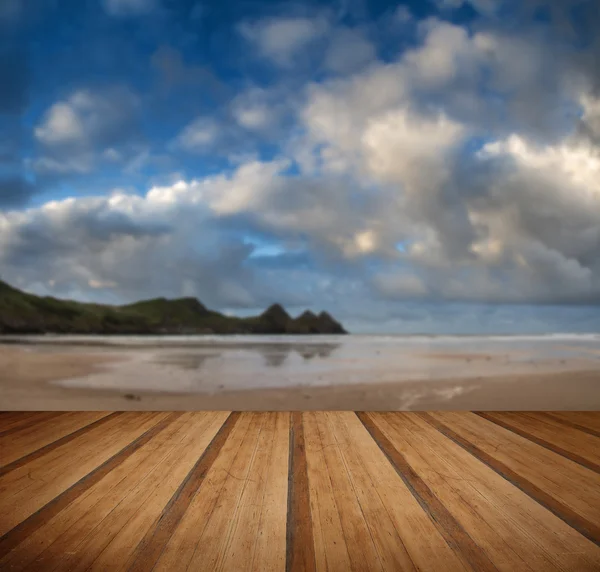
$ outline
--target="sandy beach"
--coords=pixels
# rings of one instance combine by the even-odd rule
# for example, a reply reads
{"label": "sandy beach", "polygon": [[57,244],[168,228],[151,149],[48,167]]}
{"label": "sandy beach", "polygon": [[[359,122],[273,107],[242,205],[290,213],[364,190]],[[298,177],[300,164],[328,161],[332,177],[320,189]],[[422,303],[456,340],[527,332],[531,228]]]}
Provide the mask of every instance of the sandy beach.
{"label": "sandy beach", "polygon": [[159,340],[130,343],[81,340],[40,341],[26,340],[0,345],[0,403],[3,410],[310,410],[320,409],[363,410],[592,410],[600,408],[600,349],[596,341],[582,343],[558,339],[509,341],[438,340],[428,343],[403,340],[284,341],[268,339],[177,343]]}

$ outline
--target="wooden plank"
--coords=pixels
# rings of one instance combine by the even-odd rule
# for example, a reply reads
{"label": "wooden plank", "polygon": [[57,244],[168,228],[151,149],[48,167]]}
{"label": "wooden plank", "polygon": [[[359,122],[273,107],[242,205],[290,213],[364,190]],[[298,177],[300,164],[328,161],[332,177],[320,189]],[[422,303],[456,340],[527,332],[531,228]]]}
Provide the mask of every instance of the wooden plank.
{"label": "wooden plank", "polygon": [[39,418],[32,422],[26,427],[22,427],[16,432],[0,438],[0,450],[2,450],[2,457],[0,463],[4,466],[37,450],[106,416],[107,412],[69,412],[64,414]]}
{"label": "wooden plank", "polygon": [[[562,430],[565,426],[578,431],[582,431],[590,435],[600,438],[600,430],[596,430],[566,418],[557,415],[551,412],[529,412],[528,416],[532,418],[549,424],[559,430]],[[597,445],[600,446],[600,440]]]}
{"label": "wooden plank", "polygon": [[355,489],[355,493],[379,555],[384,570],[427,570],[464,571],[465,567],[445,541],[429,517],[423,510],[355,414],[350,412],[327,412],[332,431]]}
{"label": "wooden plank", "polygon": [[208,473],[202,487],[194,497],[163,551],[154,569],[170,571],[180,567],[184,569],[188,567],[203,531],[207,524],[209,517],[215,509],[224,487],[225,482],[231,473],[233,464],[242,446],[252,438],[248,434],[253,417],[251,413],[242,413],[224,444],[219,454]]}
{"label": "wooden plank", "polygon": [[135,551],[127,562],[126,569],[132,571],[140,571],[151,570],[157,562],[174,531],[190,504],[191,500],[200,488],[240,416],[240,412],[232,412],[222,424],[208,445],[204,445],[203,452],[155,521],[137,547]]}
{"label": "wooden plank", "polygon": [[287,541],[286,570],[290,572],[305,571],[309,572],[315,569],[316,565],[310,509],[310,498],[303,422],[301,412],[295,412],[291,414],[289,445],[288,492],[287,525]]}
{"label": "wooden plank", "polygon": [[[147,472],[139,473],[144,467],[144,462],[137,466],[137,472],[121,480],[108,491],[105,498],[101,498],[85,512],[81,511],[85,505],[80,502],[73,503],[63,510],[56,520],[62,521],[63,533],[56,536],[50,528],[50,523],[40,530],[45,536],[42,540],[46,546],[26,568],[30,571],[49,572],[56,569],[65,570],[76,570],[82,563],[80,548],[85,545],[85,558],[93,558],[103,549],[87,541],[95,535],[103,544],[109,542],[113,534],[119,530],[117,522],[108,520],[121,511],[123,506],[128,506],[128,502],[139,485],[151,472],[162,459],[160,457]],[[156,446],[166,438],[172,439],[182,432],[182,414],[128,459],[127,463],[134,463],[136,457],[143,458],[146,452],[151,449],[156,453]],[[65,514],[75,510],[80,514],[78,520],[68,528],[65,528]],[[112,476],[112,472],[93,488],[103,486]],[[54,541],[48,545],[48,536],[54,537]],[[104,530],[97,533],[97,529],[104,525]],[[168,446],[170,451],[173,447],[172,440]],[[19,551],[23,550],[23,546],[19,546]],[[92,490],[88,492],[95,496]]]}
{"label": "wooden plank", "polygon": [[[202,474],[201,466],[212,454],[207,450],[211,442],[215,443],[215,436],[227,419],[228,412],[204,412],[193,414],[182,439],[173,445],[168,453],[135,487],[112,511],[84,536],[79,538],[77,546],[68,548],[66,556],[59,560],[59,569],[80,572],[99,569],[125,570],[129,557],[135,558],[134,552],[143,550],[143,557],[150,559],[152,551],[160,549],[160,534],[154,534],[158,529],[165,530],[177,507],[167,515],[167,505],[176,506],[178,499],[184,499],[192,490],[192,483],[197,476]],[[144,543],[150,537],[150,544]],[[155,527],[160,519],[162,524]]]}
{"label": "wooden plank", "polygon": [[[177,418],[180,414],[174,413],[169,415],[157,415],[153,422],[143,424],[144,431],[128,444],[108,458],[93,470],[75,481],[72,485],[39,509],[28,516],[24,520],[19,517],[10,519],[10,521],[16,520],[18,524],[4,533],[0,540],[0,558],[4,557],[7,553],[26,539],[90,488],[122,463],[136,451]],[[3,521],[2,526],[7,528]]]}
{"label": "wooden plank", "polygon": [[427,484],[413,468],[402,453],[397,449],[385,433],[381,430],[379,417],[373,414],[357,413],[358,417],[386,456],[408,488],[424,510],[428,513],[442,535],[468,569],[497,571],[497,569],[488,556],[473,540],[453,515],[431,490]]}
{"label": "wooden plank", "polygon": [[40,508],[95,468],[164,417],[167,413],[125,413],[102,426],[94,429],[78,437],[75,441],[53,451],[48,454],[12,471],[0,478],[0,534],[4,532]]}
{"label": "wooden plank", "polygon": [[[382,447],[353,412],[295,413],[267,413],[243,413],[238,419],[205,471],[196,470],[196,486],[184,485],[227,416],[227,412],[148,413],[126,412],[80,431],[88,414],[73,412],[58,415],[28,414],[26,424],[20,414],[0,414],[0,427],[26,425],[12,434],[27,448],[44,442],[0,477],[0,569],[33,571],[155,569],[282,571],[288,562],[286,535],[308,521],[310,533],[302,532],[315,570],[486,570],[479,563],[472,563],[452,535],[443,535],[441,528],[448,525],[444,508],[459,529],[454,535],[466,535],[493,567],[503,572],[592,571],[600,570],[600,546],[573,528],[582,525],[593,540],[600,525],[600,475],[543,445],[472,413],[434,412],[426,414],[388,413],[366,415],[389,442]],[[527,413],[506,416],[521,429],[561,449],[577,445],[571,452],[591,460],[595,416],[588,412],[584,418],[567,412]],[[498,473],[508,469],[515,478],[534,486],[528,492]],[[137,565],[135,554],[155,552],[155,563]],[[384,453],[385,446],[394,448],[401,458],[399,470]],[[536,494],[562,512],[563,520],[539,503]],[[48,429],[56,432],[48,442]],[[291,492],[288,503],[288,475]]]}
{"label": "wooden plank", "polygon": [[120,411],[101,417],[95,421],[88,424],[36,450],[0,467],[0,477],[45,455],[58,448],[63,446],[91,430],[101,426],[105,423],[110,421],[114,418],[120,416]]}
{"label": "wooden plank", "polygon": [[557,432],[541,423],[537,423],[525,415],[509,412],[498,413],[494,412],[477,412],[478,415],[542,446],[595,472],[600,474],[600,450],[594,437],[584,434],[574,436],[565,432]]}
{"label": "wooden plank", "polygon": [[143,478],[153,470],[188,432],[193,421],[193,414],[185,412],[153,437],[75,500],[29,536],[0,561],[0,569],[20,570],[26,567],[30,570],[44,570],[69,550],[69,546],[77,546],[78,539],[84,537],[132,492]]}
{"label": "wooden plank", "polygon": [[[364,516],[363,510],[356,496],[351,479],[334,436],[329,429],[326,412],[316,412],[315,416],[320,436],[324,458],[332,485],[333,495],[338,511],[352,569],[370,571],[378,571],[383,569],[382,563],[374,541]],[[405,558],[404,562],[411,566],[410,558]],[[413,566],[407,570],[414,570]]]}
{"label": "wooden plank", "polygon": [[323,445],[318,425],[316,412],[303,412],[303,420],[309,483],[309,492],[315,551],[316,569],[320,571],[335,570],[352,570],[350,556],[345,537],[329,471],[325,458]]}
{"label": "wooden plank", "polygon": [[[548,510],[477,457],[477,451],[469,448],[467,443],[461,443],[461,439],[429,413],[421,413],[416,417],[411,417],[411,423],[419,425],[422,437],[421,446],[434,450],[443,463],[438,469],[438,474],[444,475],[443,466],[449,467],[453,472],[447,480],[450,486],[460,491],[465,491],[463,495],[469,502],[475,501],[480,523],[468,531],[481,543],[501,539],[530,566],[543,570],[555,567],[568,570],[594,570],[600,566],[600,552],[597,546]],[[485,528],[490,526],[491,530],[485,533]],[[548,559],[553,563],[550,567],[547,563]]]}
{"label": "wooden plank", "polygon": [[552,415],[560,418],[569,420],[577,424],[593,430],[600,433],[600,412],[596,411],[580,411],[574,412],[560,411],[558,412],[551,412]]}
{"label": "wooden plank", "polygon": [[[230,570],[248,571],[253,569],[255,562],[258,570],[282,570],[285,565],[286,551],[285,519],[287,511],[286,495],[280,496],[276,509],[278,513],[275,524],[280,530],[274,529],[273,524],[264,512],[264,503],[267,492],[269,474],[274,472],[287,477],[289,453],[286,447],[285,454],[276,457],[277,413],[263,413],[264,424],[260,433],[256,451],[250,468],[249,477],[233,519],[228,541],[223,552],[222,562],[219,569],[226,572]],[[265,535],[273,540],[269,546],[265,546],[260,561],[256,563],[257,542],[260,535]],[[289,437],[289,426],[284,429],[284,437]]]}
{"label": "wooden plank", "polygon": [[[51,471],[55,479],[62,472],[70,470],[73,464],[79,460],[81,456],[101,446],[120,432],[133,426],[134,415],[130,414],[123,414],[110,419],[104,427],[95,429],[79,438],[76,442],[76,447],[69,446],[59,447],[51,452],[43,459],[34,459],[26,465],[10,472],[0,478],[0,501],[7,501],[10,497],[21,493],[24,488],[37,486],[44,481],[41,477]],[[137,421],[145,421],[156,416],[151,413],[146,413]]]}
{"label": "wooden plank", "polygon": [[19,412],[10,417],[5,416],[0,419],[0,438],[17,433],[46,420],[58,417],[65,414],[62,412],[43,412],[23,413]]}
{"label": "wooden plank", "polygon": [[252,565],[250,569],[254,572],[279,572],[285,569],[286,563],[286,538],[288,483],[288,470],[290,439],[290,413],[277,412],[275,422],[275,432],[272,445],[271,460],[264,487],[264,493]]}
{"label": "wooden plank", "polygon": [[265,420],[264,414],[253,413],[248,432],[245,441],[238,452],[225,481],[218,503],[207,519],[207,524],[204,529],[195,548],[189,567],[190,570],[212,572],[216,570],[222,570],[225,552],[233,527],[242,497],[252,478],[250,470],[258,450],[259,440]]}
{"label": "wooden plank", "polygon": [[[543,504],[549,502],[552,506],[548,508],[571,526],[600,530],[600,475],[599,475],[516,434],[472,414],[445,412],[433,413],[429,414],[443,423],[455,433],[477,448],[473,453],[477,455],[481,453],[487,455],[483,462],[494,464],[494,469],[510,478],[515,485]],[[538,500],[537,495],[540,490],[544,493]]]}
{"label": "wooden plank", "polygon": [[[423,419],[413,415],[391,416],[386,422],[391,438],[407,457],[434,493],[462,525],[465,530],[486,553],[498,569],[508,572],[512,570],[530,570],[541,572],[552,570],[593,570],[596,565],[594,559],[595,546],[548,512],[482,463],[448,439]],[[581,541],[588,549],[591,560],[581,550]],[[558,539],[564,532],[566,537]]]}

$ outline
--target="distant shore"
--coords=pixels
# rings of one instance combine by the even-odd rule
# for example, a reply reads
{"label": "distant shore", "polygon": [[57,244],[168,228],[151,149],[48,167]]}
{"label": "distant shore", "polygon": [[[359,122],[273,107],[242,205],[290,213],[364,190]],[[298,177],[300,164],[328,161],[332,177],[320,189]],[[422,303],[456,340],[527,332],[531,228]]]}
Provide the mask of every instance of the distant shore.
{"label": "distant shore", "polygon": [[[562,357],[544,362],[544,358],[536,362],[515,353],[514,362],[507,363],[507,356],[468,351],[441,352],[424,350],[410,354],[422,371],[408,368],[405,374],[381,369],[369,374],[369,358],[350,360],[342,352],[337,358],[328,356],[336,347],[315,345],[281,347],[264,345],[259,361],[246,362],[242,349],[238,370],[235,356],[224,358],[211,354],[130,352],[120,348],[56,347],[0,345],[0,403],[3,410],[301,410],[328,409],[355,410],[412,410],[425,409],[448,410],[600,410],[600,350],[589,349],[590,359]],[[359,366],[367,370],[367,382],[355,375]],[[290,372],[303,371],[304,366],[307,370],[305,377],[294,378]],[[215,378],[219,366],[232,373]],[[266,386],[257,388],[256,376],[264,378]],[[249,379],[248,389],[241,388],[244,379]],[[197,383],[188,389],[185,383]]]}

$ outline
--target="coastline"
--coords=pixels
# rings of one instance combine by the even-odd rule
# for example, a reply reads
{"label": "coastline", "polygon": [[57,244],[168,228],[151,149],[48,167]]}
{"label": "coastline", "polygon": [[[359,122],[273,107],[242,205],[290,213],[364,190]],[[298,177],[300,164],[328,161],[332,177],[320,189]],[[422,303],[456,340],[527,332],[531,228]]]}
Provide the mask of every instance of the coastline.
{"label": "coastline", "polygon": [[[446,378],[442,377],[380,382],[375,378],[369,383],[336,383],[328,385],[297,385],[243,389],[228,389],[226,378],[218,389],[188,391],[149,390],[140,389],[75,386],[64,387],[64,381],[88,379],[107,374],[114,378],[126,359],[125,353],[80,348],[66,352],[32,350],[10,345],[0,347],[0,400],[3,410],[235,410],[368,410],[373,411],[410,410],[600,410],[600,363],[562,360],[561,371],[535,371]],[[450,361],[464,358],[459,354],[450,356]],[[341,369],[336,376],[343,378],[345,372]]]}

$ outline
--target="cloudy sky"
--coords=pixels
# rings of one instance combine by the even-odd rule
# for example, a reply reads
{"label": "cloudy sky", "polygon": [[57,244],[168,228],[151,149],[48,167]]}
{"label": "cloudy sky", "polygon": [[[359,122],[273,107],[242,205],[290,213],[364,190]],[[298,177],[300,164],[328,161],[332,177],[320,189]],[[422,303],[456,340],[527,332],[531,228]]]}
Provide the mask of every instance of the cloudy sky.
{"label": "cloudy sky", "polygon": [[196,296],[211,307],[247,315],[277,300],[294,312],[308,307],[329,310],[355,332],[583,332],[600,330],[600,18],[596,0],[451,0],[296,2],[161,0],[0,0],[0,279],[37,294],[114,303],[159,296]]}

